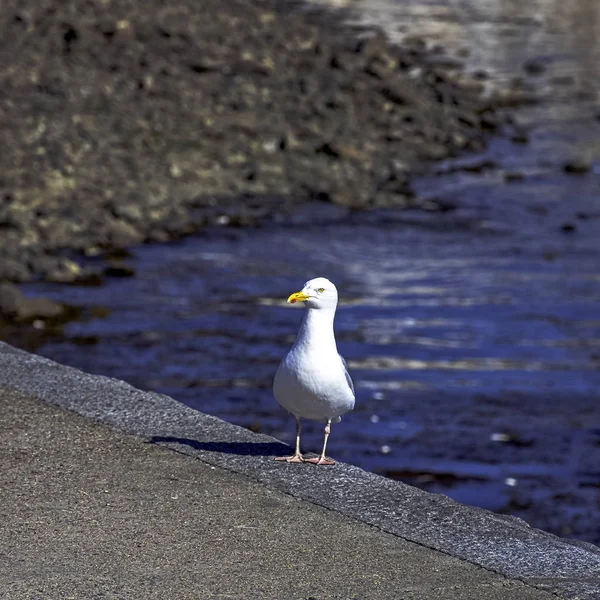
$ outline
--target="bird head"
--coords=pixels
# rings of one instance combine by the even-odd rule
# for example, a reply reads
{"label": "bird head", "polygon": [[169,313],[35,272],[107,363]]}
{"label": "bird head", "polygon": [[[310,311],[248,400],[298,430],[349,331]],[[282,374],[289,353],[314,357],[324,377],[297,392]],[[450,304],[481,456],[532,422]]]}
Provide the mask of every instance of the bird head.
{"label": "bird head", "polygon": [[319,309],[335,309],[338,301],[338,294],[335,285],[327,279],[322,277],[318,277],[305,283],[301,291],[291,294],[286,302],[293,304],[299,302],[304,302],[308,308]]}

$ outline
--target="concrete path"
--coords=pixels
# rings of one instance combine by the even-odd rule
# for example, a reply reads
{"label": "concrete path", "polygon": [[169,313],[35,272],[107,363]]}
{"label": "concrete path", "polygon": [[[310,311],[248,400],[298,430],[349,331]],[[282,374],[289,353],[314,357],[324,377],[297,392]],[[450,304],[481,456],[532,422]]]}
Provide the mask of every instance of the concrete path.
{"label": "concrete path", "polygon": [[330,598],[515,600],[600,597],[600,549],[590,545],[570,543],[526,526],[521,520],[506,519],[341,464],[331,469],[275,463],[272,459],[282,444],[189,409],[164,396],[145,393],[114,380],[88,375],[13,349],[0,343],[0,598],[155,599],[219,598],[326,599]]}

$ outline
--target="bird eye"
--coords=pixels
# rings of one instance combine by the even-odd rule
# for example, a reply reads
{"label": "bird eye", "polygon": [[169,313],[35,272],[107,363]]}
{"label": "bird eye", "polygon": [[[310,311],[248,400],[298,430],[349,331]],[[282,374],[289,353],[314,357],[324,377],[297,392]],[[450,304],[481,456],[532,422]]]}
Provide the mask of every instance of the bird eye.
{"label": "bird eye", "polygon": [[320,287],[322,288],[318,288],[318,293],[322,293],[324,292],[324,288]]}

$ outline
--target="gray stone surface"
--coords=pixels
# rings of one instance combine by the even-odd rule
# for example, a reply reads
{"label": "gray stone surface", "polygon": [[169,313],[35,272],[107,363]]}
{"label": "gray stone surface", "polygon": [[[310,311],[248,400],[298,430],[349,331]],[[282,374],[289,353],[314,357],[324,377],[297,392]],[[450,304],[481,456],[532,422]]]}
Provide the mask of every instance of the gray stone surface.
{"label": "gray stone surface", "polygon": [[[142,392],[120,381],[86,374],[0,344],[0,397],[2,404],[0,527],[4,530],[0,552],[10,569],[0,570],[1,589],[10,590],[9,598],[60,597],[70,589],[78,597],[164,597],[166,584],[174,585],[172,597],[354,598],[548,598],[600,598],[600,548],[587,544],[567,541],[527,526],[523,521],[460,505],[443,496],[429,494],[340,463],[332,468],[274,463],[272,457],[288,449],[279,442],[194,411],[165,396]],[[145,438],[150,444],[38,403],[35,398]]]}
{"label": "gray stone surface", "polygon": [[355,520],[299,500],[244,477],[173,452],[0,387],[0,408],[3,416],[0,427],[0,552],[2,559],[0,582],[1,598],[112,598],[241,598],[301,598],[512,599],[539,600],[551,595],[386,533]]}

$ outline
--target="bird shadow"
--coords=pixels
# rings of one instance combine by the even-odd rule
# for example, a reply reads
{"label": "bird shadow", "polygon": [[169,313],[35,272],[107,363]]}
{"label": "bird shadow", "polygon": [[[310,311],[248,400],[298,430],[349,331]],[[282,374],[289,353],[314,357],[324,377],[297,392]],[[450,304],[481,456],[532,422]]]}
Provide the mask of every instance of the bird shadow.
{"label": "bird shadow", "polygon": [[178,444],[192,448],[196,450],[215,452],[245,456],[276,456],[288,453],[290,452],[290,447],[284,443],[278,442],[200,442],[196,440],[185,438],[154,436],[148,442],[158,444]]}

